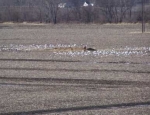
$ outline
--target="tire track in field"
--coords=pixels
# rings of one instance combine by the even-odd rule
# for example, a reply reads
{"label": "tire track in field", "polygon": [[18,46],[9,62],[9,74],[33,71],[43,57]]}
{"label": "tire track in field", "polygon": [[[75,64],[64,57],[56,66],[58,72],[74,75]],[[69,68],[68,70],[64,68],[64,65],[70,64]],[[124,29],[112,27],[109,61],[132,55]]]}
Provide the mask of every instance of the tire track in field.
{"label": "tire track in field", "polygon": [[[93,62],[78,60],[61,60],[47,59],[9,59],[3,58],[5,59],[0,59],[0,61],[8,61],[17,62],[15,61],[22,62],[58,62],[62,63],[60,62],[67,63],[69,62],[70,64],[70,62],[75,63],[79,63],[77,62],[84,63],[91,63]],[[112,64],[150,64],[150,62],[142,62],[144,63],[133,62],[119,61],[118,62],[116,61],[112,62],[114,61],[110,62],[94,62],[92,63],[97,63]]]}
{"label": "tire track in field", "polygon": [[74,111],[78,111],[93,110],[108,109],[117,108],[115,109],[124,108],[135,107],[142,106],[140,107],[145,106],[150,106],[150,101],[145,101],[147,102],[137,102],[121,103],[115,104],[101,105],[81,106],[72,107],[68,108],[70,107],[66,108],[62,108],[50,109],[44,110],[46,109],[40,110],[27,111],[13,112],[1,113],[1,115],[29,115],[44,114],[57,113],[66,112],[70,111],[70,112]]}
{"label": "tire track in field", "polygon": [[58,83],[73,84],[90,84],[88,85],[92,84],[96,85],[100,84],[105,85],[131,85],[135,86],[133,85],[142,86],[150,86],[150,82],[138,81],[132,81],[116,80],[109,80],[93,79],[70,79],[64,78],[66,79],[60,78],[29,78],[25,77],[27,78],[11,77],[0,77],[0,80],[14,81],[16,82],[20,81],[29,82],[33,83],[31,82],[41,82],[46,83],[44,82],[53,83]]}
{"label": "tire track in field", "polygon": [[110,69],[112,70],[106,69],[55,69],[41,68],[22,68],[16,67],[12,68],[6,67],[0,67],[0,70],[4,70],[11,71],[9,70],[18,71],[42,71],[57,72],[114,72],[121,73],[119,72],[130,73],[134,73],[145,74],[149,74],[150,72],[150,71],[146,71],[136,70],[116,70]]}

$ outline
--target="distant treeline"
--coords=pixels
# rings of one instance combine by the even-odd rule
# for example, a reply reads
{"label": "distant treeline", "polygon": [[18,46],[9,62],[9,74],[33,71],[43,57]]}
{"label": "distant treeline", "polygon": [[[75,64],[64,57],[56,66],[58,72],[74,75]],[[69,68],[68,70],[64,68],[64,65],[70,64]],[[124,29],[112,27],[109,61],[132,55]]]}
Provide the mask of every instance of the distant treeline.
{"label": "distant treeline", "polygon": [[55,23],[53,24],[60,23],[114,23],[129,22],[133,23],[134,22],[140,22],[142,19],[142,1],[144,1],[145,5],[145,14],[144,12],[146,22],[150,22],[150,0],[0,0],[0,22],[10,22],[8,21],[17,22],[32,22],[51,23]]}

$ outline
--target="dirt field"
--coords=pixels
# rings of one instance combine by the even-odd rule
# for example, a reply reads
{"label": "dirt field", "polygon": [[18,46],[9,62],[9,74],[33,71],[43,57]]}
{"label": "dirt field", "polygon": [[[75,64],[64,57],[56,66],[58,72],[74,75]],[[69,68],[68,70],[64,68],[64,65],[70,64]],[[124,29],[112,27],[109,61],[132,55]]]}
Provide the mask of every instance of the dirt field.
{"label": "dirt field", "polygon": [[[3,24],[0,24],[0,115],[39,115],[43,114],[50,115],[59,115],[57,114],[66,115],[150,115],[150,25],[146,24],[146,33],[141,33],[141,24],[112,24],[98,25],[92,24],[88,25],[82,24],[72,24],[68,25],[62,24],[57,25],[35,24],[12,24],[7,23]],[[96,49],[96,51],[90,51],[83,48],[85,46]]]}

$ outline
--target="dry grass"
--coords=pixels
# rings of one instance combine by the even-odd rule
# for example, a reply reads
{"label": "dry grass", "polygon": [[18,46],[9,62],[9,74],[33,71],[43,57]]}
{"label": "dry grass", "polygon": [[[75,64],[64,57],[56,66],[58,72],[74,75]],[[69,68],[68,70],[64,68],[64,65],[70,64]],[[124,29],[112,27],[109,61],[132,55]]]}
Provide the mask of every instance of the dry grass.
{"label": "dry grass", "polygon": [[[143,32],[138,31],[140,32],[136,31],[138,32],[129,32],[132,34],[141,34]],[[144,32],[145,33],[150,33],[150,32],[146,32],[148,31]]]}
{"label": "dry grass", "polygon": [[68,51],[66,52],[70,51],[74,51],[72,52],[77,51],[84,51],[84,49],[82,48],[73,48],[69,47],[71,48],[54,48],[53,50],[54,52],[59,51]]}
{"label": "dry grass", "polygon": [[[54,52],[66,52],[83,51],[83,46],[87,45],[89,47],[95,48],[99,50],[112,51],[110,50],[120,51],[124,50],[127,46],[132,48],[128,50],[136,49],[136,51],[145,51],[143,48],[150,47],[149,33],[139,34],[133,32],[139,32],[141,28],[141,24],[131,24],[113,25],[109,24],[105,25],[99,25],[93,24],[89,25],[83,24],[72,24],[68,25],[62,24],[54,25],[48,24],[50,25],[6,24],[0,24],[0,48],[10,47],[10,50],[0,51],[0,114],[6,113],[13,114],[49,114],[76,115],[80,114],[85,115],[98,114],[109,115],[107,114],[116,115],[121,115],[119,114],[127,115],[131,114],[148,115],[150,106],[150,64],[150,53],[146,50],[146,55],[120,55],[122,56],[112,55],[97,56],[91,55],[77,55],[75,56],[54,54]],[[17,47],[24,48],[24,47],[34,49],[36,50],[24,51],[11,50]],[[57,46],[45,49],[45,44]],[[146,25],[147,32],[150,30],[150,26]],[[61,46],[65,45],[65,47]]]}
{"label": "dry grass", "polygon": [[15,24],[20,25],[33,25],[31,26],[40,25],[47,25],[43,23],[37,23],[39,22],[35,23],[30,23],[26,22],[20,23],[8,22],[4,22],[0,24],[7,25],[17,25]]}

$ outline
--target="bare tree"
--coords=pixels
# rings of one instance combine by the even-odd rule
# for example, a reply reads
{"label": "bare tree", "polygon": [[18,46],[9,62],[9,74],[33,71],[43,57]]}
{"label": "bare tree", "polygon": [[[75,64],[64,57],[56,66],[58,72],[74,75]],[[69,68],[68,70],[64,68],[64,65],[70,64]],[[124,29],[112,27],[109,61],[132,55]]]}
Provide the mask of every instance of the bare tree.
{"label": "bare tree", "polygon": [[[83,22],[87,23],[92,22],[99,22],[106,23],[104,22],[117,23],[122,22],[124,21],[133,22],[141,21],[141,1],[143,0],[0,0],[0,22],[8,21],[21,22],[25,21],[30,22],[38,21],[41,22],[46,22],[50,23],[51,22],[55,24],[59,21],[62,22],[66,22],[66,23],[74,21],[75,22]],[[145,21],[149,21],[150,20],[149,13],[149,6],[150,0],[145,0],[146,4],[145,5]],[[83,3],[86,1],[88,3],[94,3],[94,6],[83,7]],[[63,8],[59,8],[60,3],[63,3],[68,4]]]}
{"label": "bare tree", "polygon": [[55,25],[57,23],[58,9],[59,9],[58,6],[59,2],[60,4],[60,0],[45,0],[44,3],[45,9],[46,7],[47,15],[46,13],[47,22],[51,22],[52,21]]}
{"label": "bare tree", "polygon": [[118,6],[118,10],[119,16],[117,18],[119,19],[116,21],[122,22],[123,20],[124,19],[125,19],[128,14],[129,11],[131,13],[129,14],[131,19],[132,12],[132,8],[134,4],[134,1],[136,0],[117,0],[116,2],[118,3],[117,8]]}
{"label": "bare tree", "polygon": [[131,11],[133,4],[132,2],[135,0],[131,1],[133,0],[97,0],[97,4],[99,5],[99,8],[102,12],[105,17],[106,17],[107,21],[111,23],[112,22],[117,22],[115,23],[122,22],[123,20],[126,16],[128,12],[129,11],[130,11],[130,15],[131,15]]}
{"label": "bare tree", "polygon": [[93,22],[93,17],[94,11],[93,13],[94,9],[92,6],[86,6],[88,7],[83,7],[82,10],[82,15],[84,22],[88,23]]}
{"label": "bare tree", "polygon": [[44,20],[44,16],[42,4],[43,5],[42,3],[44,3],[40,0],[39,2],[38,0],[37,9],[37,18],[40,23],[42,23]]}
{"label": "bare tree", "polygon": [[81,11],[82,11],[81,8],[81,0],[70,0],[70,1],[73,6],[73,12],[75,16],[77,21],[81,21],[81,14],[82,16]]}

